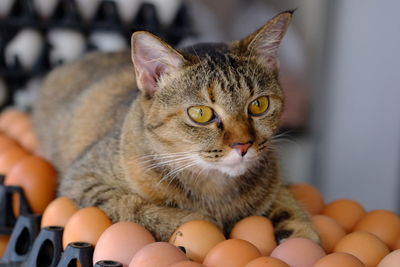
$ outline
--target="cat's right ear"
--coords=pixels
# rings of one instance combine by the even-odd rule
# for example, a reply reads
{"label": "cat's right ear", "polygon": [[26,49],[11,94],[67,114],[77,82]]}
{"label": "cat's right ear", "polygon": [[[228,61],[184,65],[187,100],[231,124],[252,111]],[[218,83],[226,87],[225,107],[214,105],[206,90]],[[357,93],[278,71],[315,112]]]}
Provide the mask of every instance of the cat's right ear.
{"label": "cat's right ear", "polygon": [[280,44],[289,26],[294,11],[287,11],[279,14],[270,20],[263,26],[254,33],[239,41],[233,43],[233,47],[237,49],[241,53],[251,56],[257,56],[264,65],[270,68],[279,69],[279,64],[277,55]]}
{"label": "cat's right ear", "polygon": [[131,40],[132,58],[136,75],[137,84],[140,90],[150,96],[160,89],[158,83],[161,77],[174,71],[182,67],[185,63],[185,59],[180,53],[156,36],[148,32],[140,31],[132,34]]}

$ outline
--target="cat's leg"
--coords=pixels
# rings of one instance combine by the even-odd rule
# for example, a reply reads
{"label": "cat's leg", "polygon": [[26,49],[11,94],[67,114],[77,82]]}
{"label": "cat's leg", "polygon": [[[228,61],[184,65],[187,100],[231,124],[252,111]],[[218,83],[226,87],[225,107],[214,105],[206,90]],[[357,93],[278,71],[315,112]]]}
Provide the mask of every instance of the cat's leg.
{"label": "cat's leg", "polygon": [[309,215],[299,204],[293,197],[287,187],[282,186],[279,190],[277,195],[276,200],[263,215],[269,218],[272,222],[274,226],[276,239],[280,243],[286,239],[294,237],[304,237],[312,240],[318,243],[320,242],[319,236],[310,222]]}
{"label": "cat's leg", "polygon": [[158,205],[146,200],[137,194],[131,192],[126,189],[103,182],[94,173],[85,175],[69,176],[62,180],[60,187],[60,194],[75,200],[80,207],[96,206],[103,210],[110,218],[113,222],[124,221],[131,221],[142,225],[153,234],[157,241],[168,241],[173,232],[181,225],[186,222],[193,220],[207,220],[217,224],[209,217],[186,210],[168,206]]}

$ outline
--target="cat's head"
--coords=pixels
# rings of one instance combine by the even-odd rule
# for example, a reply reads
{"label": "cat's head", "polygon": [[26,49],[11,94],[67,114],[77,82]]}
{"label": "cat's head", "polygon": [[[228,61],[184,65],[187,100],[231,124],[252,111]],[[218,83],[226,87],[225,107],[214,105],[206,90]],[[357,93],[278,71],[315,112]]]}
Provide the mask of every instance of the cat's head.
{"label": "cat's head", "polygon": [[218,171],[233,177],[244,174],[260,161],[267,150],[273,135],[277,129],[283,106],[283,94],[278,82],[279,62],[277,58],[278,48],[291,20],[292,12],[284,12],[277,15],[254,33],[241,40],[226,44],[202,44],[186,48],[180,51],[176,50],[157,37],[147,32],[135,32],[132,37],[132,58],[134,63],[138,86],[142,94],[139,103],[143,111],[144,136],[151,152],[157,156],[156,161],[147,161],[156,165],[166,167],[178,172],[185,169],[196,172],[205,171]]}

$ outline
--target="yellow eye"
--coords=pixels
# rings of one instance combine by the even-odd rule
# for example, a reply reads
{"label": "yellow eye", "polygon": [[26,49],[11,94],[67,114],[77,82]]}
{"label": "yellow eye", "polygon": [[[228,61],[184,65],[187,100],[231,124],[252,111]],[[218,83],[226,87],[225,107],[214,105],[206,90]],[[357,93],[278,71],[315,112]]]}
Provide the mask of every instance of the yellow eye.
{"label": "yellow eye", "polygon": [[188,113],[192,120],[193,120],[198,123],[206,123],[210,121],[214,118],[214,114],[212,109],[210,107],[204,106],[193,106],[188,109]]}
{"label": "yellow eye", "polygon": [[261,115],[268,109],[269,105],[269,98],[265,96],[262,96],[251,102],[248,108],[250,114],[254,116],[259,116]]}

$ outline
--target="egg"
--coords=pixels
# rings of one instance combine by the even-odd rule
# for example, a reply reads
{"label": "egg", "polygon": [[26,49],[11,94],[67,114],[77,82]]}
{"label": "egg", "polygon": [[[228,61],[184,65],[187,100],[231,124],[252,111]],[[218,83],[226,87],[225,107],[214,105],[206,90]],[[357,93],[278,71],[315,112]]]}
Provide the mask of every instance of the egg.
{"label": "egg", "polygon": [[323,215],[315,215],[311,217],[311,221],[319,235],[321,242],[322,246],[327,254],[328,253],[332,252],[335,246],[339,241],[342,237],[343,238],[346,234],[345,230],[333,219],[327,216]]}
{"label": "egg", "polygon": [[224,266],[235,267],[239,267],[243,266],[252,260],[261,256],[260,252],[254,245],[247,241],[239,239],[229,239],[218,244],[213,248],[209,252],[204,259],[203,264],[208,267],[219,267]]}
{"label": "egg", "polygon": [[0,257],[3,257],[3,255],[7,247],[8,242],[10,238],[10,236],[6,235],[0,235]]}
{"label": "egg", "polygon": [[0,154],[4,151],[12,147],[18,146],[18,145],[15,141],[4,135],[0,135]]}
{"label": "egg", "polygon": [[399,237],[396,242],[393,248],[391,249],[395,250],[400,249],[400,237]]}
{"label": "egg", "polygon": [[285,241],[276,247],[272,252],[270,256],[281,260],[285,262],[290,266],[302,267],[306,267],[313,266],[318,260],[326,255],[323,249],[319,245],[312,241],[308,239],[304,238],[292,238]]}
{"label": "egg", "polygon": [[0,116],[0,131],[5,132],[9,126],[13,123],[17,121],[22,117],[25,117],[26,115],[25,113],[17,109],[11,108],[9,108],[1,113]]}
{"label": "egg", "polygon": [[50,62],[52,66],[56,66],[63,63],[70,62],[74,60],[79,58],[83,54],[86,47],[86,41],[84,35],[78,31],[71,29],[54,28],[48,32],[48,40],[52,48],[49,53]]}
{"label": "egg", "polygon": [[332,202],[325,206],[321,214],[326,215],[334,219],[338,224],[342,226],[344,230],[348,233],[353,230],[355,225],[366,213],[363,207],[357,202],[353,200],[349,199],[339,199]]}
{"label": "egg", "polygon": [[188,260],[187,261],[183,261],[176,263],[173,264],[169,267],[205,267],[204,265],[197,262],[192,261]]}
{"label": "egg", "polygon": [[101,235],[108,227],[112,225],[111,221],[105,213],[100,209],[96,207],[87,207],[77,211],[71,216],[66,225],[64,230],[63,237],[63,247],[66,248],[69,243],[74,242],[86,242],[91,244],[95,246],[98,240]]}
{"label": "egg", "polygon": [[246,264],[244,267],[289,267],[289,265],[281,260],[279,259],[266,256],[264,256],[255,259]]}
{"label": "egg", "polygon": [[292,238],[285,241],[275,248],[272,252],[271,257],[277,258],[285,262],[290,266],[301,267],[306,267],[313,266],[318,260],[326,255],[325,251],[316,243],[306,238],[298,237],[296,238]]}
{"label": "egg", "polygon": [[27,157],[31,154],[24,149],[18,146],[13,146],[6,150],[1,153],[0,154],[0,174],[7,175],[14,166],[15,165],[22,160]]}
{"label": "egg", "polygon": [[145,1],[154,5],[157,10],[158,17],[162,24],[165,25],[169,25],[172,21],[176,15],[177,12],[182,2],[182,0],[167,0],[169,1],[161,0],[149,0]]}
{"label": "egg", "polygon": [[4,0],[0,1],[0,17],[6,17],[10,11],[15,0]]}
{"label": "egg", "polygon": [[43,17],[47,18],[50,17],[52,13],[53,15],[54,10],[56,7],[57,1],[51,0],[34,0],[33,3],[35,7],[35,8],[42,18]]}
{"label": "egg", "polygon": [[69,219],[78,209],[75,203],[70,199],[66,197],[59,197],[52,201],[46,208],[43,214],[41,222],[41,227],[54,226],[58,226],[65,227]]}
{"label": "egg", "polygon": [[45,41],[40,31],[32,28],[26,27],[19,31],[7,44],[4,51],[4,57],[6,65],[10,68],[16,67],[16,59],[24,69],[30,71],[34,66],[38,58],[43,47],[44,41]]}
{"label": "egg", "polygon": [[183,252],[179,249],[171,244],[166,242],[156,242],[148,245],[139,250],[134,256],[129,264],[129,267],[170,267],[172,264],[186,260],[188,259]]}
{"label": "egg", "polygon": [[23,113],[25,115],[21,115],[18,120],[17,120],[10,124],[8,128],[6,130],[5,128],[5,133],[13,139],[19,142],[20,142],[22,136],[27,132],[32,131],[32,128],[30,119],[27,114]]}
{"label": "egg", "polygon": [[384,257],[379,263],[377,267],[398,267],[400,264],[400,249],[393,251],[389,254]]}
{"label": "egg", "polygon": [[308,184],[294,184],[289,187],[289,188],[295,199],[311,214],[319,214],[322,210],[324,206],[324,200],[320,192],[314,187]]}
{"label": "egg", "polygon": [[356,231],[348,234],[339,241],[334,250],[334,252],[343,252],[351,254],[356,257],[364,263],[366,267],[370,267],[377,266],[381,259],[386,256],[389,252],[388,248],[384,242],[374,235],[370,233],[362,231]]}
{"label": "egg", "polygon": [[194,220],[186,223],[177,228],[168,241],[175,246],[181,246],[185,248],[186,252],[186,256],[190,259],[198,262],[202,262],[209,251],[216,245],[221,242],[225,240],[225,237],[219,228],[215,225],[210,222],[201,220]]}
{"label": "egg", "polygon": [[90,44],[94,45],[98,50],[108,52],[116,51],[120,51],[126,49],[127,45],[125,37],[119,33],[115,32],[101,31],[95,31],[90,34],[89,39]]}
{"label": "egg", "polygon": [[37,137],[33,131],[34,130],[29,130],[31,131],[27,131],[20,136],[19,139],[20,144],[27,150],[32,153],[35,154],[39,154],[40,148],[39,139],[38,141]]}
{"label": "egg", "polygon": [[117,261],[127,266],[130,262],[137,251],[149,244],[155,242],[155,240],[151,233],[141,225],[131,222],[118,222],[107,228],[101,235],[96,245],[93,257],[93,263],[102,260],[110,260]]}
{"label": "egg", "polygon": [[356,257],[350,254],[341,252],[337,252],[325,256],[318,260],[313,267],[361,267],[365,267],[365,265]]}
{"label": "egg", "polygon": [[[86,21],[90,21],[93,17],[94,14],[98,8],[98,7],[100,0],[92,0],[90,1],[75,1],[76,4],[80,14]],[[117,0],[113,0],[115,1]]]}
{"label": "egg", "polygon": [[250,216],[239,221],[233,228],[230,234],[230,238],[239,239],[245,240],[251,243],[258,248],[262,255],[269,255],[276,246],[277,245],[275,240],[274,229],[271,221],[265,217],[261,216]]}
{"label": "egg", "polygon": [[[42,214],[49,203],[54,199],[56,191],[57,181],[57,175],[55,170],[50,163],[43,159],[35,156],[28,156],[16,163],[5,178],[5,185],[17,185],[22,188],[33,213]],[[19,204],[18,198],[16,198],[13,205],[15,211],[18,210]]]}
{"label": "egg", "polygon": [[117,5],[118,12],[123,22],[128,23],[130,23],[137,13],[139,8],[141,4],[141,1],[123,0],[116,0],[114,1],[118,4]]}
{"label": "egg", "polygon": [[370,233],[374,234],[387,244],[390,249],[394,249],[397,241],[400,236],[400,220],[399,216],[395,213],[387,210],[374,210],[365,214],[358,222],[353,229],[356,231],[358,230],[370,232]]}

